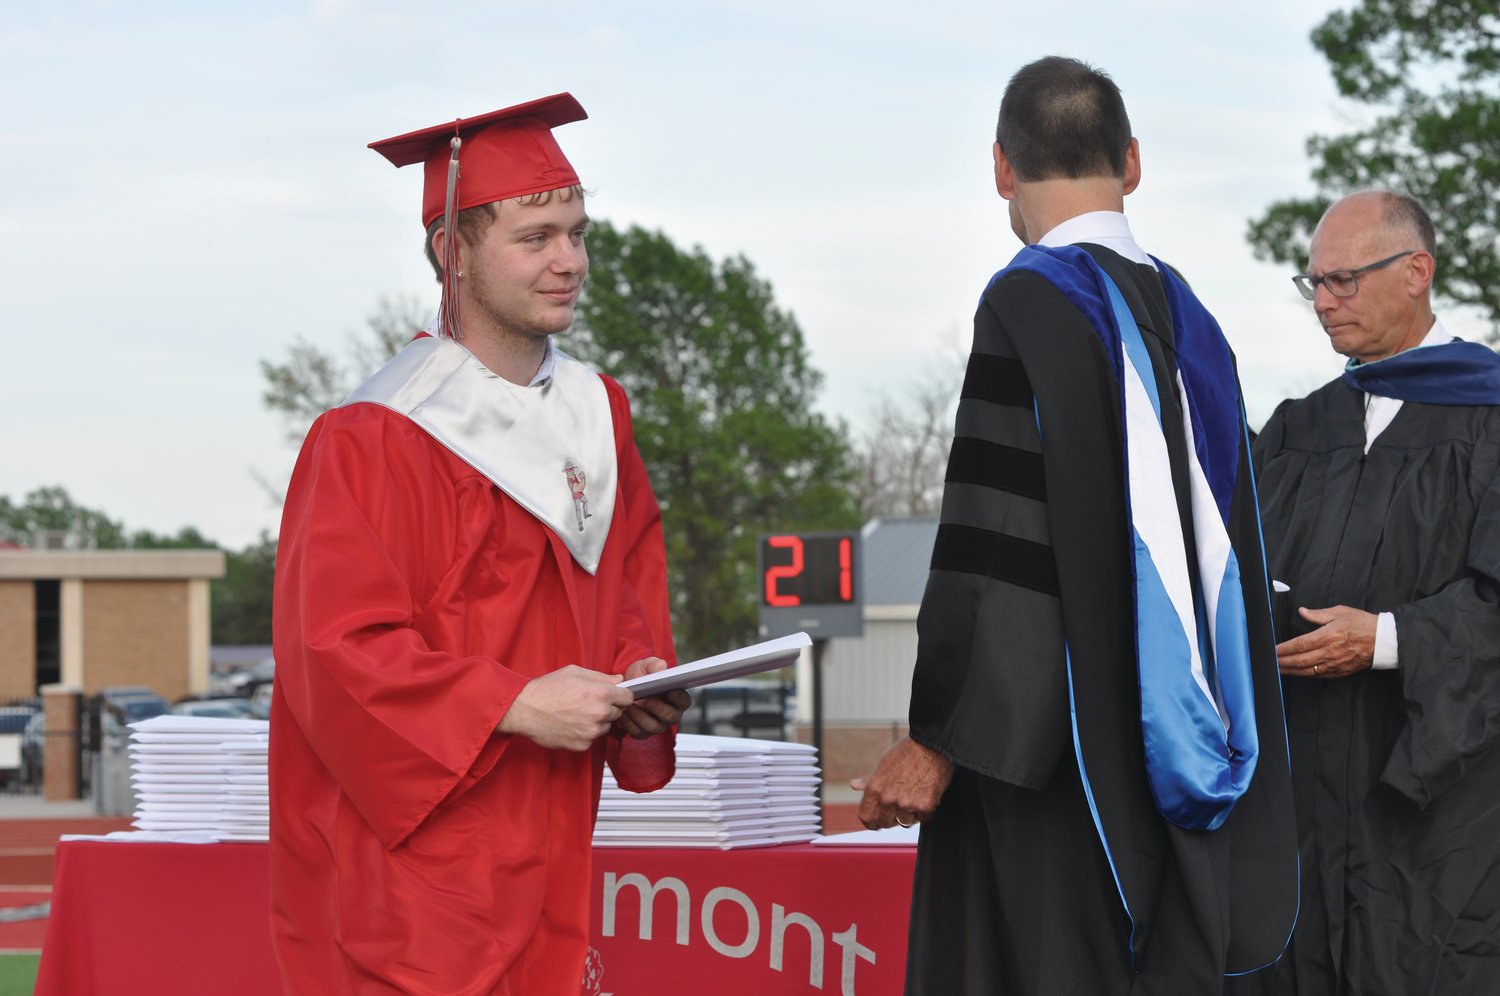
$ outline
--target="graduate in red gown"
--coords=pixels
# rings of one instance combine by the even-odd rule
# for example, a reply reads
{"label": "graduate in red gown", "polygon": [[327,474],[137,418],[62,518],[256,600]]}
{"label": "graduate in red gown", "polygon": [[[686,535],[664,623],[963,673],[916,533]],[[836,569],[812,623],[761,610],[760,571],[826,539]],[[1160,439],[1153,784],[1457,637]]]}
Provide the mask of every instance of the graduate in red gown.
{"label": "graduate in red gown", "polygon": [[672,650],[659,510],[633,439],[623,389],[557,350],[549,337],[568,328],[587,269],[583,192],[550,129],[586,116],[573,97],[564,94],[373,144],[396,165],[424,162],[429,256],[443,283],[443,305],[432,327],[311,428],[289,486],[279,545],[275,598],[276,685],[271,725],[271,907],[274,944],[287,993],[570,994],[579,992],[589,943],[590,839],[606,760],[623,787],[647,792],[667,783],[673,771],[671,729],[690,700],[680,691],[636,701],[619,681],[669,666]]}

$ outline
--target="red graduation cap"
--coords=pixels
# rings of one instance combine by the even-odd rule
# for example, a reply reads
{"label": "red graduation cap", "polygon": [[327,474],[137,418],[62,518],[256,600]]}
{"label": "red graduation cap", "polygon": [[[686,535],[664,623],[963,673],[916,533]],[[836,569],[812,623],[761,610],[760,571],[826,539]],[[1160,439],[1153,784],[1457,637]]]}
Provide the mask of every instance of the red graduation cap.
{"label": "red graduation cap", "polygon": [[[459,163],[453,212],[482,204],[578,185],[578,177],[552,135],[552,128],[588,117],[578,101],[566,92],[371,143],[368,147],[380,153],[397,167],[424,162],[424,187],[422,217],[424,227],[445,213],[451,161],[457,157]],[[452,147],[455,137],[461,140],[459,149]]]}

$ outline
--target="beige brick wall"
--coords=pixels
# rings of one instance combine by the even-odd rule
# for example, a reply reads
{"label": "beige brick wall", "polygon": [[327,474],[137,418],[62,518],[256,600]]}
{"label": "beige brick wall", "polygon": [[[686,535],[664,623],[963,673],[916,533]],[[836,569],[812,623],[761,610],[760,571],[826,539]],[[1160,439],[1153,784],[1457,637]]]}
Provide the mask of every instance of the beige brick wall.
{"label": "beige brick wall", "polygon": [[[822,764],[824,782],[830,785],[845,786],[851,778],[867,776],[885,749],[906,733],[906,724],[883,723],[866,725],[848,724],[824,724]],[[803,743],[812,743],[812,725],[798,724],[794,731],[794,739]]]}
{"label": "beige brick wall", "polygon": [[43,763],[44,797],[50,801],[78,799],[78,730],[80,719],[80,696],[77,689],[62,685],[47,685],[43,691],[43,705],[47,734],[43,743],[44,758]]}
{"label": "beige brick wall", "polygon": [[171,701],[189,692],[190,683],[189,615],[190,600],[187,580],[134,580],[122,581],[88,580],[84,582],[83,605],[83,648],[85,689],[92,694],[113,685],[146,685]]}
{"label": "beige brick wall", "polygon": [[0,581],[0,699],[31,696],[36,692],[35,587],[32,581]]}

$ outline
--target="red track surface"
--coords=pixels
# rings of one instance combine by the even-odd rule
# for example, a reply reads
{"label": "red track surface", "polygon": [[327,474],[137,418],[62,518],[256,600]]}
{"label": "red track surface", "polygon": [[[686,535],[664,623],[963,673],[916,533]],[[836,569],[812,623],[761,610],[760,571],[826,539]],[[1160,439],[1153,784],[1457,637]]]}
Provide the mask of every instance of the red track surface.
{"label": "red track surface", "polygon": [[[50,900],[55,844],[61,834],[101,834],[129,827],[130,819],[125,817],[53,820],[0,820],[0,909],[34,906]],[[0,912],[0,951],[23,950],[40,950],[47,920],[43,915],[9,922]]]}
{"label": "red track surface", "polygon": [[823,834],[835,834],[861,831],[866,828],[859,822],[857,815],[858,803],[849,803],[845,804],[826,804],[823,808]]}

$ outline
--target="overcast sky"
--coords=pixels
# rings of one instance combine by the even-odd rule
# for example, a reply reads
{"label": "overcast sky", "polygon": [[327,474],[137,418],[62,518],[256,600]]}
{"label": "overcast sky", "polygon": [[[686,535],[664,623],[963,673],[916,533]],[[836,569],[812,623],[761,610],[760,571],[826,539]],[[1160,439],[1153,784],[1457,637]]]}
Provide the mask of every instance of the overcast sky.
{"label": "overcast sky", "polygon": [[802,325],[814,364],[827,375],[821,408],[856,421],[881,391],[896,395],[941,355],[965,348],[977,294],[1017,248],[991,180],[990,147],[998,99],[1013,70],[1042,54],[1072,54],[1109,70],[1123,91],[1142,150],[1144,182],[1126,204],[1139,242],[1181,268],[1222,323],[1238,356],[1254,425],[1284,396],[1306,393],[1340,368],[1285,267],[1256,262],[1244,240],[1247,220],[1277,198],[1310,192],[1304,138],[1357,124],[1363,111],[1339,100],[1307,33],[1336,3],[1272,0],[1250,5],[1062,0],[1040,3],[733,2],[573,4],[561,9],[503,2],[419,4],[364,0],[52,3],[12,5],[0,25],[0,268],[7,346],[0,361],[0,493],[14,499],[50,483],[133,527],[170,533],[187,524],[234,548],[277,526],[278,514],[251,472],[282,484],[294,459],[279,420],[263,410],[258,359],[281,359],[298,335],[340,353],[385,293],[437,298],[421,249],[419,169],[396,170],[364,146],[379,138],[568,89],[591,115],[557,134],[590,191],[593,215],[662,230],[681,246],[747,256]]}

